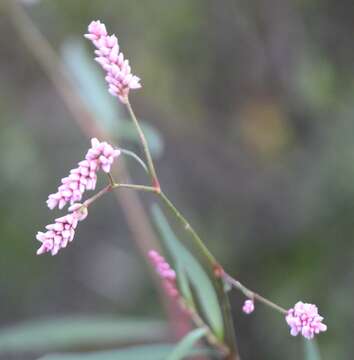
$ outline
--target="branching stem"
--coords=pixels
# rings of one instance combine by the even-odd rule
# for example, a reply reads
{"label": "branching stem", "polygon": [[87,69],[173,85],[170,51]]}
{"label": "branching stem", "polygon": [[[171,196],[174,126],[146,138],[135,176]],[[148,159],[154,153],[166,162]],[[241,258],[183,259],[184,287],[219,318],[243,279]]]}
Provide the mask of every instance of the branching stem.
{"label": "branching stem", "polygon": [[151,177],[152,185],[160,190],[160,186],[157,175],[154,165],[149,147],[144,133],[142,129],[138,120],[137,119],[128,98],[127,97],[126,104],[127,108],[130,115],[138,133],[146,158],[149,171]]}
{"label": "branching stem", "polygon": [[203,242],[197,233],[187,220],[182,214],[175,206],[169,198],[161,191],[159,194],[164,203],[167,205],[176,217],[182,224],[185,230],[190,233],[199,249],[205,256],[209,261],[214,268],[217,264],[217,262],[215,258],[210,252],[204,244]]}
{"label": "branching stem", "polygon": [[[152,188],[148,187],[145,188],[140,186],[135,189],[139,190],[155,192],[172,212],[176,218],[180,221],[183,227],[191,236],[194,243],[208,263],[210,269],[213,271],[214,275],[221,272],[222,268],[207,248],[197,233],[187,220],[167,196],[161,190],[160,183],[157,176],[147,141],[138,120],[135,115],[128,99],[126,101],[127,107],[140,138],[144,151],[152,183]],[[225,331],[226,335],[225,342],[229,348],[227,359],[230,360],[239,360],[240,358],[238,351],[232,323],[230,310],[228,301],[223,292],[223,288],[222,279],[218,276],[213,276],[212,280],[219,295],[223,299],[221,307],[226,323],[225,324]],[[134,188],[131,185],[130,188]]]}
{"label": "branching stem", "polygon": [[262,303],[285,315],[289,312],[288,311],[280,306],[267,299],[255,292],[249,289],[237,280],[232,277],[229,274],[225,273],[222,276],[222,277],[226,283],[237,289],[243,293],[246,297],[257,301]]}

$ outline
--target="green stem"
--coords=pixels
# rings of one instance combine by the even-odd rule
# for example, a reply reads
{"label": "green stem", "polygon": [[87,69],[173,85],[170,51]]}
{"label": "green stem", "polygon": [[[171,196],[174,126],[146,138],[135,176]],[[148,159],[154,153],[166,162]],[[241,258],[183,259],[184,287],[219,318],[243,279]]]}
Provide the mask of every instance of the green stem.
{"label": "green stem", "polygon": [[112,177],[110,176],[109,175],[110,182],[111,183],[102,189],[97,193],[90,198],[85,201],[83,205],[87,207],[89,206],[105,194],[117,188],[124,188],[143,191],[148,192],[152,192],[157,193],[158,191],[156,188],[149,186],[140,185],[126,184],[115,183]]}
{"label": "green stem", "polygon": [[90,198],[86,200],[83,204],[84,206],[88,207],[97,200],[105,194],[113,189],[113,185],[110,184],[108,185],[102,189],[97,193]]}
{"label": "green stem", "polygon": [[138,121],[132,108],[128,98],[127,99],[126,105],[130,115],[138,133],[146,158],[149,171],[151,177],[152,183],[153,186],[159,189],[161,187],[160,186],[155,168],[153,162],[150,150],[144,133]]}
{"label": "green stem", "polygon": [[220,277],[220,273],[223,273],[222,268],[207,248],[197,233],[186,219],[169,199],[161,190],[160,184],[155,170],[149,147],[144,134],[130,104],[128,98],[126,104],[131,117],[139,135],[147,161],[148,167],[152,182],[153,187],[139,187],[128,186],[134,189],[154,192],[159,195],[163,201],[181,223],[186,231],[191,234],[193,240],[198,249],[208,262],[212,274],[211,278],[215,286],[222,304],[223,319],[224,318],[226,322],[225,326],[227,335],[226,343],[230,350],[226,360],[239,360],[240,358],[238,353],[236,341],[231,317],[231,313],[228,299],[224,292],[223,285],[223,281]]}
{"label": "green stem", "polygon": [[239,360],[234,328],[231,316],[231,311],[228,298],[225,294],[223,281],[221,277],[217,275],[217,272],[223,272],[222,268],[214,257],[207,248],[197,233],[182,214],[162,191],[157,193],[182,224],[185,230],[190,233],[200,251],[205,257],[208,260],[212,273],[211,279],[217,291],[218,297],[220,302],[226,329],[225,333],[227,337],[225,342],[229,347],[229,353],[226,359],[231,360]]}
{"label": "green stem", "polygon": [[111,173],[107,173],[107,174],[109,181],[110,185],[113,186],[114,186],[115,182],[113,175]]}
{"label": "green stem", "polygon": [[131,157],[135,160],[142,166],[145,171],[145,172],[149,174],[149,170],[148,168],[142,159],[133,152],[126,149],[119,148],[121,149],[119,149],[121,153],[121,154],[126,155]]}
{"label": "green stem", "polygon": [[186,309],[188,312],[192,320],[198,328],[205,328],[207,331],[206,337],[211,345],[213,345],[219,349],[222,354],[226,356],[229,354],[229,350],[227,346],[223,343],[215,336],[210,328],[203,320],[196,311],[195,308],[189,306],[183,298],[180,298],[178,301],[182,309]]}
{"label": "green stem", "polygon": [[[212,281],[216,287],[222,310],[225,323],[227,338],[226,344],[230,347],[228,351],[225,346],[217,340],[210,330],[209,333],[209,339],[211,343],[215,345],[231,360],[238,360],[239,358],[235,340],[233,336],[234,332],[231,316],[230,308],[227,296],[225,296],[222,283],[223,279],[231,284],[240,288],[241,284],[226,274],[224,272],[222,277],[216,276],[215,269],[222,269],[213,256],[206,247],[198,235],[185,218],[163,192],[159,189],[155,187],[142,185],[128,184],[115,183],[113,178],[109,176],[110,183],[96,194],[84,202],[84,206],[88,207],[105,194],[117,188],[123,188],[147,192],[151,192],[159,195],[164,202],[179,220],[182,224],[185,230],[191,234],[195,242],[201,252],[208,260],[213,271]],[[195,322],[201,324],[202,320],[195,311],[192,317]],[[251,293],[245,295],[250,297]],[[268,300],[264,299],[263,302]]]}
{"label": "green stem", "polygon": [[186,219],[181,213],[174,205],[165,194],[161,191],[159,194],[161,198],[164,202],[170,209],[173,213],[179,220],[182,224],[185,230],[190,233],[194,240],[196,244],[202,253],[206,257],[213,267],[217,266],[218,264],[215,258],[210,252],[204,244],[203,242],[197,233]]}
{"label": "green stem", "polygon": [[245,296],[253,300],[256,300],[281,313],[287,315],[288,311],[280,306],[267,299],[255,292],[249,289],[237,280],[233,278],[228,274],[224,273],[222,278],[226,281],[225,282],[242,292]]}
{"label": "green stem", "polygon": [[154,187],[141,185],[129,184],[125,184],[117,183],[113,185],[113,189],[118,188],[125,188],[130,189],[143,191],[148,192],[152,192],[157,193],[160,191]]}

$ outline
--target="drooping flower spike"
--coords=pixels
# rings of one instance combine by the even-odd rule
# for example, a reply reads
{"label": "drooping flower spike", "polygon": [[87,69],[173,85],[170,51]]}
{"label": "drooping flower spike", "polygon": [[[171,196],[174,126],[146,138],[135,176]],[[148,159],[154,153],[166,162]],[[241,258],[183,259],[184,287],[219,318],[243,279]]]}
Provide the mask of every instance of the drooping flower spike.
{"label": "drooping flower spike", "polygon": [[109,86],[109,92],[114,96],[119,98],[123,103],[127,102],[130,89],[141,89],[140,78],[132,74],[130,65],[128,60],[124,59],[124,55],[120,50],[117,38],[115,35],[108,35],[105,25],[98,20],[96,21],[92,21],[88,27],[88,33],[84,35],[87,39],[91,40],[96,48],[95,53],[97,56],[95,59],[102,67],[106,72],[106,76],[105,78]]}
{"label": "drooping flower spike", "polygon": [[305,303],[298,301],[294,306],[294,308],[289,309],[286,318],[286,320],[291,329],[290,332],[292,336],[296,336],[300,334],[308,339],[313,339],[315,335],[327,330],[327,326],[323,323],[322,324],[323,317],[319,315],[317,306],[313,304]]}
{"label": "drooping flower spike", "polygon": [[120,150],[114,148],[106,142],[100,142],[94,137],[91,141],[91,147],[88,151],[85,157],[85,160],[79,162],[78,167],[71,170],[69,175],[61,180],[61,184],[58,188],[57,192],[49,195],[47,202],[48,208],[53,209],[58,206],[60,210],[68,203],[72,203],[80,201],[83,195],[86,190],[93,190],[96,188],[97,176],[98,171],[102,169],[106,173],[110,172],[110,170],[115,158],[120,155]]}
{"label": "drooping flower spike", "polygon": [[40,247],[37,251],[37,255],[40,255],[49,252],[54,256],[58,253],[60,249],[65,248],[74,238],[75,232],[78,222],[84,219],[83,212],[78,209],[82,207],[82,204],[74,204],[79,206],[77,210],[62,217],[55,219],[55,224],[50,224],[46,226],[47,232],[38,232],[35,238],[43,244]]}
{"label": "drooping flower spike", "polygon": [[164,258],[155,250],[151,250],[148,254],[150,260],[155,269],[157,274],[161,277],[163,286],[167,294],[171,297],[175,298],[179,297],[179,292],[177,288],[176,281],[176,274],[174,270],[170,266]]}

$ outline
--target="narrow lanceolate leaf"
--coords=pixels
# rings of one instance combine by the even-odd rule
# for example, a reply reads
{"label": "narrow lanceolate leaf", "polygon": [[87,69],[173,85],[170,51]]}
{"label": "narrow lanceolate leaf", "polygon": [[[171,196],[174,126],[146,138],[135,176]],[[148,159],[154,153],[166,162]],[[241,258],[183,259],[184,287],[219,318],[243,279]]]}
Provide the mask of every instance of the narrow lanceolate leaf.
{"label": "narrow lanceolate leaf", "polygon": [[165,323],[156,320],[142,319],[117,318],[112,316],[108,317],[70,317],[58,319],[50,319],[38,321],[31,321],[5,328],[0,330],[0,353],[32,352],[45,350],[54,351],[68,349],[81,348],[86,346],[91,348],[112,345],[126,344],[139,342],[156,341],[163,339],[166,329]]}
{"label": "narrow lanceolate leaf", "polygon": [[198,328],[188,333],[177,345],[173,350],[166,360],[182,360],[188,355],[195,344],[196,342],[206,335],[208,330],[205,328]]}
{"label": "narrow lanceolate leaf", "polygon": [[186,271],[181,261],[178,261],[176,265],[176,270],[178,286],[183,297],[186,303],[190,308],[195,309],[195,305],[194,303],[193,296],[188,279]]}
{"label": "narrow lanceolate leaf", "polygon": [[175,235],[161,209],[156,205],[154,205],[152,211],[153,217],[165,243],[167,248],[172,256],[174,257],[175,263],[182,267],[186,272],[189,281],[195,291],[203,313],[215,335],[218,339],[222,341],[224,332],[222,314],[215,289],[207,274],[201,265],[185,247],[180,242]]}
{"label": "narrow lanceolate leaf", "polygon": [[[165,360],[173,350],[175,346],[168,344],[160,344],[158,345],[152,345],[136,346],[118,350],[94,352],[83,354],[58,354],[46,355],[38,360]],[[199,348],[188,351],[185,355],[191,359],[195,356],[212,355],[215,353],[207,349]]]}
{"label": "narrow lanceolate leaf", "polygon": [[315,340],[309,340],[305,339],[303,340],[304,344],[304,359],[307,360],[321,360],[321,357],[317,343]]}

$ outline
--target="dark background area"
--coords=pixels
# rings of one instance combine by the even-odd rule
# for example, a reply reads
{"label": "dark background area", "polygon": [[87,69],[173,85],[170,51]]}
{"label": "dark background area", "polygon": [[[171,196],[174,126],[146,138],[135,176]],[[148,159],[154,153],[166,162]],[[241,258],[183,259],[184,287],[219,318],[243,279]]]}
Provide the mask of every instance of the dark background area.
{"label": "dark background area", "polygon": [[[96,1],[44,0],[26,9],[40,30],[59,53],[68,40],[74,38],[81,42],[91,57],[93,49],[82,36],[91,20],[99,18],[106,23],[109,32],[117,34],[122,50],[131,63],[133,72],[142,78],[143,88],[130,96],[137,114],[159,133],[164,145],[156,158],[157,168],[166,191],[185,212],[208,246],[229,272],[242,279],[244,283],[285,307],[290,307],[299,300],[318,304],[329,330],[318,338],[323,359],[349,359],[353,349],[352,335],[354,328],[353,302],[354,170],[354,3],[350,1],[309,0],[225,1],[206,0]],[[121,209],[111,196],[104,198],[93,208],[70,247],[55,257],[34,255],[38,244],[34,235],[59,214],[49,212],[45,205],[46,196],[55,190],[59,180],[83,156],[89,144],[51,82],[16,33],[10,18],[2,8],[0,15],[0,214],[1,249],[0,254],[0,326],[31,319],[72,314],[110,313],[164,316],[150,277],[133,242]],[[302,359],[302,347],[300,339],[290,337],[288,328],[281,317],[261,305],[247,318],[240,310],[243,299],[239,293],[233,291],[230,296],[241,353],[244,359]],[[137,183],[145,179],[135,164],[129,164]],[[139,151],[136,143],[125,140],[122,145]],[[144,203],[149,210],[150,196],[143,196]]]}

